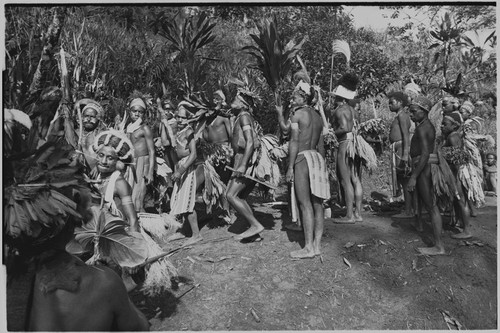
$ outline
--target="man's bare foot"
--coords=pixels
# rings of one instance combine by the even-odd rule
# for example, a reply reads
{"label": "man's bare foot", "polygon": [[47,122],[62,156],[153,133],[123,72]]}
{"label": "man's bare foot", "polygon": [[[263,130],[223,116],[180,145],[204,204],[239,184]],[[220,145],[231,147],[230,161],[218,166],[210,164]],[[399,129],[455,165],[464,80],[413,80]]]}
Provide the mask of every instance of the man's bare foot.
{"label": "man's bare foot", "polygon": [[167,238],[166,241],[169,242],[178,240],[186,238],[186,236],[180,233],[176,233],[172,235]]}
{"label": "man's bare foot", "polygon": [[295,223],[290,223],[285,225],[284,224],[283,228],[290,231],[296,231],[300,232],[303,231],[303,227]]}
{"label": "man's bare foot", "polygon": [[435,247],[430,247],[426,248],[418,248],[417,250],[423,255],[433,256],[434,255],[445,255],[446,253],[444,249]]}
{"label": "man's bare foot", "polygon": [[241,240],[246,238],[251,237],[258,234],[264,230],[264,228],[261,224],[259,227],[255,227],[253,226],[241,234],[237,235],[234,236],[235,239],[241,241]]}
{"label": "man's bare foot", "polygon": [[363,222],[363,219],[361,215],[359,214],[354,214],[354,218],[355,222]]}
{"label": "man's bare foot", "polygon": [[319,256],[321,255],[321,251],[320,248],[315,248],[314,251],[313,250],[315,256]]}
{"label": "man's bare foot", "polygon": [[183,246],[187,246],[192,245],[203,240],[203,237],[200,235],[196,236],[191,237],[184,242],[183,245]]}
{"label": "man's bare foot", "polygon": [[402,212],[398,214],[391,216],[394,218],[407,219],[414,218],[415,216],[415,214],[406,212]]}
{"label": "man's bare foot", "polygon": [[451,235],[451,238],[456,239],[468,239],[472,237],[472,235],[468,232],[462,232],[455,234]]}
{"label": "man's bare foot", "polygon": [[248,243],[260,242],[264,239],[258,234],[255,235],[247,238],[242,239],[240,242],[247,244]]}
{"label": "man's bare foot", "polygon": [[305,248],[303,248],[303,249],[295,251],[290,252],[290,255],[292,258],[299,259],[313,258],[315,257],[315,253],[313,250],[309,250]]}
{"label": "man's bare foot", "polygon": [[413,222],[409,224],[419,232],[423,232],[424,231],[422,223],[417,222]]}
{"label": "man's bare foot", "polygon": [[338,224],[354,224],[356,221],[354,217],[349,218],[345,217],[340,217],[342,218],[336,218],[332,219],[332,222]]}

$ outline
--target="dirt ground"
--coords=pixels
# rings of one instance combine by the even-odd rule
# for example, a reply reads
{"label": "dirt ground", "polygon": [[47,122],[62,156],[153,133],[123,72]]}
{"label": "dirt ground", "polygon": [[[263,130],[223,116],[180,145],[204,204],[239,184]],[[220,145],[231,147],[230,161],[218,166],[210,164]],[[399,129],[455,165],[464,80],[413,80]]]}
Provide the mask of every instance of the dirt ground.
{"label": "dirt ground", "polygon": [[[450,239],[450,235],[458,231],[448,228],[444,230],[444,240],[448,256],[426,257],[417,254],[415,249],[430,244],[430,224],[422,234],[412,228],[409,220],[397,220],[390,217],[397,212],[389,208],[364,211],[364,222],[351,225],[338,225],[327,219],[322,245],[323,258],[292,260],[288,252],[303,247],[303,234],[286,230],[281,227],[290,220],[285,206],[267,206],[260,197],[253,195],[250,201],[256,216],[266,228],[261,234],[263,241],[244,244],[231,239],[220,240],[246,229],[243,220],[239,219],[231,226],[218,225],[210,216],[200,216],[204,242],[174,254],[170,258],[179,271],[179,278],[172,291],[153,298],[134,292],[131,297],[152,323],[151,329],[159,331],[186,330],[370,330],[475,329],[497,329],[497,198],[487,197],[487,204],[472,221],[474,237],[467,242]],[[276,201],[287,201],[286,193],[279,192]],[[333,212],[333,217],[344,213],[339,210]],[[179,245],[171,243],[165,249]]]}
{"label": "dirt ground", "polygon": [[[327,219],[322,243],[323,263],[319,258],[299,260],[291,260],[289,252],[303,247],[303,233],[284,230],[282,225],[290,221],[285,205],[269,206],[258,195],[251,195],[250,202],[265,229],[261,234],[263,241],[244,244],[227,238],[246,229],[243,220],[239,219],[230,227],[209,216],[198,214],[204,241],[191,247],[174,253],[170,259],[178,269],[179,275],[172,291],[148,298],[136,290],[130,294],[133,301],[148,317],[154,331],[298,330],[402,330],[497,329],[497,198],[487,197],[487,203],[472,220],[474,237],[467,242],[454,240],[449,236],[456,231],[447,227],[444,231],[444,240],[448,256],[426,257],[418,255],[415,249],[430,244],[431,230],[429,224],[421,234],[410,226],[410,220],[397,220],[392,217],[398,204],[379,205],[373,200],[366,202],[363,222],[352,225],[338,225]],[[22,330],[24,309],[29,283],[26,278],[18,277],[7,289],[8,330]],[[276,199],[283,202],[287,199],[283,186]],[[178,248],[182,240],[165,245],[165,249]],[[336,209],[333,217],[346,213]],[[380,198],[380,194],[371,193],[371,197]]]}

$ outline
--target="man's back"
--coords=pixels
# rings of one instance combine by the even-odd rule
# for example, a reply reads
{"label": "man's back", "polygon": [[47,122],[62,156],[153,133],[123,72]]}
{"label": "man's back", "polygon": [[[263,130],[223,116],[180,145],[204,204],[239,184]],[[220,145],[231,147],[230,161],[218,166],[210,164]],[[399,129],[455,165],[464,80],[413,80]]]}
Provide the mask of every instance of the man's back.
{"label": "man's back", "polygon": [[[343,104],[336,109],[333,114],[333,125],[336,130],[343,129],[347,133],[352,131],[354,124],[353,114],[354,112],[353,108],[347,104]],[[338,140],[341,141],[346,139],[346,135],[345,133],[338,135]]]}
{"label": "man's back", "polygon": [[298,139],[298,152],[305,150],[310,150],[312,149],[317,150],[317,146],[321,135],[323,126],[323,122],[321,117],[315,110],[310,107],[306,106],[297,110],[295,114],[298,119],[300,133]]}
{"label": "man's back", "polygon": [[410,155],[412,158],[421,155],[422,151],[426,150],[427,152],[431,153],[434,151],[435,139],[435,129],[431,122],[426,118],[421,124],[416,127],[414,135],[411,140],[410,147]]}
{"label": "man's back", "polygon": [[72,291],[61,288],[44,293],[40,289],[49,276],[50,280],[60,279],[64,285],[64,280],[68,274],[67,272],[52,272],[49,268],[43,273],[37,273],[33,294],[33,302],[30,317],[29,330],[42,331],[103,331],[118,330],[122,331],[141,330],[149,330],[149,324],[145,316],[136,309],[129,299],[124,285],[119,276],[109,268],[76,264],[68,268],[74,279],[79,282],[78,286]]}

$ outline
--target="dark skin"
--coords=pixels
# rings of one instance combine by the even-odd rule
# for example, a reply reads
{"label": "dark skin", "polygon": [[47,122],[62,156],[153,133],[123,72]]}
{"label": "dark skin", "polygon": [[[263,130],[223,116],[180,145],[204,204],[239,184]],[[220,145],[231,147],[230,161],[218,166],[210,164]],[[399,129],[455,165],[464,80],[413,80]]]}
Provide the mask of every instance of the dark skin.
{"label": "dark skin", "polygon": [[[459,239],[466,239],[472,237],[471,228],[469,218],[469,212],[468,210],[469,202],[466,195],[463,194],[467,192],[457,180],[457,188],[459,199],[455,197],[453,203],[455,211],[463,223],[463,232],[451,236],[452,238]],[[453,123],[450,119],[444,118],[442,122],[441,129],[444,136],[446,137],[444,147],[463,147],[463,144],[461,136],[457,131],[459,127],[458,125]],[[456,177],[458,173],[458,166],[450,165],[450,168]]]}
{"label": "dark skin", "polygon": [[[441,235],[442,231],[442,219],[438,207],[433,199],[434,194],[432,182],[431,167],[428,162],[430,155],[434,148],[435,138],[435,129],[428,117],[428,112],[416,105],[410,105],[410,116],[412,120],[416,125],[415,131],[410,144],[410,156],[413,159],[419,156],[419,162],[416,164],[408,181],[408,190],[417,194],[418,198],[430,215],[433,229],[434,241],[434,246],[427,248],[417,248],[420,253],[426,255],[434,255],[445,254],[444,246]],[[422,222],[420,218],[418,220],[418,229],[422,229]]]}
{"label": "dark skin", "polygon": [[[251,208],[246,200],[256,183],[242,176],[245,172],[249,161],[254,151],[253,127],[251,115],[242,115],[235,123],[233,128],[232,143],[233,150],[235,151],[235,158],[234,167],[237,171],[233,173],[228,185],[226,193],[227,200],[234,209],[245,218],[246,221],[250,224],[250,228],[241,234],[234,237],[237,241],[257,235],[265,229],[254,216]],[[233,102],[231,108],[238,114],[250,108],[238,95]],[[239,146],[243,143],[243,147]]]}
{"label": "dark skin", "polygon": [[128,297],[126,288],[118,275],[108,267],[100,266],[95,267],[85,265],[77,267],[80,278],[80,284],[77,292],[71,292],[60,289],[44,295],[37,287],[39,281],[35,280],[33,307],[30,318],[29,331],[109,331],[113,330],[122,331],[148,331],[150,326],[146,318],[133,304]]}
{"label": "dark skin", "polygon": [[[112,269],[105,266],[87,266],[77,258],[73,257],[64,250],[66,245],[73,235],[72,228],[52,240],[52,246],[60,252],[50,263],[45,271],[37,271],[34,284],[33,295],[33,302],[29,316],[28,330],[35,331],[148,331],[150,326],[147,318],[134,305],[129,298],[124,284],[120,278]],[[72,291],[60,288],[44,294],[40,289],[42,278],[47,279],[47,274],[54,280],[54,274],[60,278],[68,273],[58,271],[65,268],[72,269],[71,274],[72,278],[79,280],[78,286]],[[59,267],[57,271],[51,271],[51,267]]]}
{"label": "dark skin", "polygon": [[[187,156],[188,157],[182,166],[177,168],[176,169],[172,176],[172,182],[178,182],[184,172],[194,164],[197,158],[196,147],[196,142],[192,128],[190,126],[186,131],[182,131],[187,126],[187,113],[184,108],[180,108],[177,114],[180,130],[177,134],[183,136],[176,141],[176,150],[178,159],[181,159]],[[182,215],[182,219],[187,220],[192,230],[192,236],[182,245],[190,245],[203,240],[199,229],[196,210]],[[199,165],[196,170],[196,190],[198,191],[205,182],[203,166]]]}
{"label": "dark skin", "polygon": [[[362,189],[360,177],[360,165],[352,166],[350,165],[347,154],[347,143],[340,143],[347,138],[347,133],[351,132],[354,125],[354,112],[353,108],[346,104],[344,99],[335,100],[339,106],[335,110],[332,115],[333,128],[340,144],[337,153],[337,172],[340,177],[340,182],[344,191],[347,210],[346,217],[334,219],[334,223],[346,223],[348,224],[362,221],[361,213],[362,193]],[[354,213],[352,209],[354,201],[356,203]]]}
{"label": "dark skin", "polygon": [[[125,197],[131,198],[132,189],[126,180],[120,175],[115,184],[114,193],[114,197],[119,200],[117,204],[120,209],[121,210],[130,226],[131,231],[140,232],[136,211],[133,202],[122,204],[121,202]],[[104,146],[97,152],[97,168],[101,175],[102,179],[106,179],[110,177],[113,172],[116,171],[116,165],[118,161],[118,156],[112,147]],[[102,194],[104,197],[104,192]]]}
{"label": "dark skin", "polygon": [[[403,102],[392,97],[389,101],[389,107],[391,111],[397,114],[391,125],[389,138],[391,143],[402,141],[402,154],[399,167],[404,168],[408,163],[410,140],[410,135],[409,131],[411,126],[411,121],[408,113],[404,109]],[[408,179],[402,175],[398,174],[397,178],[403,189],[404,201],[405,203],[404,214],[408,216],[413,216],[412,201],[411,195],[407,188],[407,183]]]}
{"label": "dark skin", "polygon": [[289,165],[286,177],[287,181],[295,183],[296,195],[302,219],[305,238],[305,245],[303,249],[289,253],[292,258],[310,258],[321,254],[320,244],[323,231],[324,221],[324,211],[321,199],[311,194],[308,164],[306,158],[297,163],[296,160],[299,152],[307,150],[318,150],[324,159],[324,152],[322,132],[323,128],[323,121],[319,114],[314,111],[311,107],[307,107],[305,99],[301,94],[297,92],[293,94],[294,105],[298,108],[291,119],[291,124],[296,124],[291,127],[291,137],[289,147]]}

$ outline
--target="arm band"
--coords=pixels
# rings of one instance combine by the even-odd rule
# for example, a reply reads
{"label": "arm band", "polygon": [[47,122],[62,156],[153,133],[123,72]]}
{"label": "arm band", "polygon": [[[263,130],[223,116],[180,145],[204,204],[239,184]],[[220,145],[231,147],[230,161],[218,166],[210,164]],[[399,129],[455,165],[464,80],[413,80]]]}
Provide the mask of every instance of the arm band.
{"label": "arm band", "polygon": [[250,125],[244,125],[242,128],[243,131],[251,130],[252,129]]}
{"label": "arm band", "polygon": [[124,205],[128,204],[132,204],[133,203],[132,198],[131,196],[126,196],[121,199],[121,203]]}
{"label": "arm band", "polygon": [[291,129],[299,129],[299,124],[295,122],[292,122],[291,125]]}

